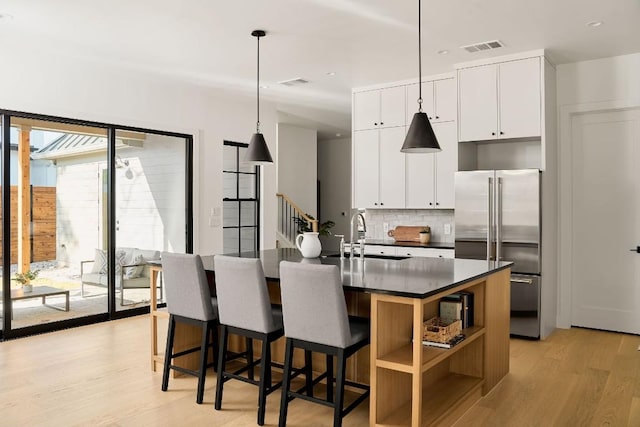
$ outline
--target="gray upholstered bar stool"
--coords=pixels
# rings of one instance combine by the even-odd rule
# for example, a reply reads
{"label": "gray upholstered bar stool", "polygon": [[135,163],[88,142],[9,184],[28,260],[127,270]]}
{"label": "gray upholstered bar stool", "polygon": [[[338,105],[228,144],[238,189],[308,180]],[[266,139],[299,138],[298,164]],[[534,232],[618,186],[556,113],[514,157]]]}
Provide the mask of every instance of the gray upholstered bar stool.
{"label": "gray upholstered bar stool", "polygon": [[[167,336],[162,385],[162,391],[167,391],[168,386],[170,369],[199,377],[196,402],[200,405],[203,401],[203,395],[207,368],[216,367],[217,355],[213,351],[214,363],[208,363],[208,350],[214,346],[217,340],[218,319],[215,299],[211,296],[205,271],[200,256],[191,254],[179,254],[162,252],[162,261],[167,309],[170,316]],[[173,347],[176,322],[184,323],[202,326],[202,338],[200,347],[195,347],[173,354]],[[199,369],[196,371],[172,364],[174,359],[200,350]]]}
{"label": "gray upholstered bar stool", "polygon": [[[283,261],[280,264],[280,282],[286,343],[279,425],[284,427],[286,423],[288,403],[295,398],[300,398],[334,408],[334,427],[342,426],[342,418],[368,397],[370,388],[366,385],[354,383],[345,379],[346,359],[360,349],[369,344],[369,319],[348,316],[345,298],[337,266],[306,264]],[[327,377],[327,400],[315,398],[308,388],[308,383],[316,383],[318,379],[311,381],[307,377],[307,385],[298,391],[290,391],[292,373],[293,351],[295,347],[310,351],[320,352],[327,355],[327,371],[319,377]],[[344,384],[365,390],[344,410]],[[337,357],[336,387],[335,400],[333,394],[333,357]],[[299,393],[305,389],[307,394]]]}
{"label": "gray upholstered bar stool", "polygon": [[[266,396],[280,387],[282,383],[272,384],[271,373],[271,343],[283,336],[282,315],[280,307],[272,307],[260,259],[240,258],[218,255],[214,259],[215,278],[221,329],[218,360],[218,371],[215,402],[215,410],[221,410],[224,383],[231,379],[236,379],[259,386],[257,423],[264,426]],[[228,333],[262,341],[261,358],[233,372],[226,371]],[[259,381],[240,375],[247,370],[251,371],[259,362],[260,368],[260,376]]]}

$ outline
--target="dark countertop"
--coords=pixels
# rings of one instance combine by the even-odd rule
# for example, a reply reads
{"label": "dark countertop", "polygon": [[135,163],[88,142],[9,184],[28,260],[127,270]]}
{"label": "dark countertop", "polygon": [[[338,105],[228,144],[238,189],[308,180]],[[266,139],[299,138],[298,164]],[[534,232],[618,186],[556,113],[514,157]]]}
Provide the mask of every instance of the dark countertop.
{"label": "dark countertop", "polygon": [[403,241],[396,241],[392,239],[365,239],[366,244],[387,246],[402,247],[428,248],[437,249],[454,249],[454,242],[430,242],[426,244],[421,243],[417,242]]}
{"label": "dark countertop", "polygon": [[[262,251],[226,255],[247,258],[261,258],[266,279],[279,282],[279,263],[284,260],[295,262],[336,265],[340,268],[343,285],[346,290],[419,298],[425,298],[448,289],[510,267],[513,263],[504,261],[499,262],[479,260],[413,257],[400,260],[376,258],[356,259],[352,261],[348,258],[330,257],[336,253],[324,253],[320,258],[310,259],[303,258],[297,249],[282,248]],[[201,256],[207,271],[214,271],[214,256]]]}

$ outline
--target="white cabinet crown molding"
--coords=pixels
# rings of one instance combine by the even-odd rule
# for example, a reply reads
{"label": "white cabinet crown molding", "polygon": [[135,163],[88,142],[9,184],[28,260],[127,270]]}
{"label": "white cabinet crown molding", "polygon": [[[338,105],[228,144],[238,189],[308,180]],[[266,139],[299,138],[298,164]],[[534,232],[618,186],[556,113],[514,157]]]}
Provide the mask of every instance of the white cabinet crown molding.
{"label": "white cabinet crown molding", "polygon": [[[357,87],[352,88],[352,93],[383,89],[393,87],[401,86],[405,86],[418,83],[418,78],[412,78],[410,79],[402,80],[398,81],[388,82],[365,86]],[[450,71],[452,72],[442,73],[434,75],[423,76],[422,79],[423,82],[430,81],[442,80],[447,79],[456,78],[456,71]]]}

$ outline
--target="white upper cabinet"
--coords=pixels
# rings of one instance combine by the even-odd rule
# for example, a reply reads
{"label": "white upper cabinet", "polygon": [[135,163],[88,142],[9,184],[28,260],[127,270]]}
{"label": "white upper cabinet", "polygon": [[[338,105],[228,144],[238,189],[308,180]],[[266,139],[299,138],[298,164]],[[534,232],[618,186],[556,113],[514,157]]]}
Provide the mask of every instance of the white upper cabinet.
{"label": "white upper cabinet", "polygon": [[362,130],[402,126],[405,126],[405,114],[406,102],[405,97],[406,93],[405,86],[398,86],[387,88],[354,93],[353,98],[354,131]]}
{"label": "white upper cabinet", "polygon": [[354,207],[361,208],[405,208],[405,154],[400,151],[404,141],[405,126],[399,127],[358,131],[353,133],[353,140],[354,170],[353,174],[354,184]]}
{"label": "white upper cabinet", "polygon": [[[431,122],[453,121],[456,120],[457,110],[456,84],[454,78],[431,81],[424,81],[422,84],[422,97],[423,101],[422,106],[423,111],[427,114]],[[416,83],[407,86],[407,125],[409,125],[414,115],[418,110],[419,85]]]}
{"label": "white upper cabinet", "polygon": [[541,73],[540,58],[538,57],[460,69],[458,75],[459,141],[477,141],[540,136],[541,122]]}
{"label": "white upper cabinet", "polygon": [[405,126],[400,127],[390,128],[380,130],[379,134],[380,138],[379,142],[380,146],[380,171],[379,190],[380,198],[378,207],[385,208],[405,208],[405,168],[407,155],[400,151],[404,142],[405,134]]}
{"label": "white upper cabinet", "polygon": [[455,173],[458,169],[457,131],[455,122],[444,122],[432,124],[433,130],[443,151],[437,153],[427,154],[413,154],[407,155],[406,194],[406,208],[422,209],[426,208],[435,209],[454,209],[454,181]]}
{"label": "white upper cabinet", "polygon": [[512,138],[540,136],[541,132],[541,77],[540,58],[531,58],[523,60],[507,62],[500,64],[499,73],[499,129],[501,138]]}
{"label": "white upper cabinet", "polygon": [[363,208],[377,207],[379,196],[378,190],[379,172],[379,155],[378,130],[362,130],[353,133],[353,175],[354,207]]}

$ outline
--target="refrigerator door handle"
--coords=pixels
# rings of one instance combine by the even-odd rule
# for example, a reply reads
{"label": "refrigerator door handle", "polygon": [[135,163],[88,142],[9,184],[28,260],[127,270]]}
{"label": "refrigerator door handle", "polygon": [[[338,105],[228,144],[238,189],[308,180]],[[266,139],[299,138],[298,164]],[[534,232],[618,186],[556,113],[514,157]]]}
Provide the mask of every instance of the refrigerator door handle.
{"label": "refrigerator door handle", "polygon": [[487,244],[486,255],[487,261],[491,261],[492,235],[493,209],[493,180],[490,176],[488,179],[488,199],[487,222]]}
{"label": "refrigerator door handle", "polygon": [[496,261],[501,261],[502,243],[502,182],[502,178],[498,177],[497,179],[496,212]]}
{"label": "refrigerator door handle", "polygon": [[533,284],[533,280],[531,279],[521,279],[511,278],[510,281],[512,283],[516,283],[529,284],[529,285]]}

